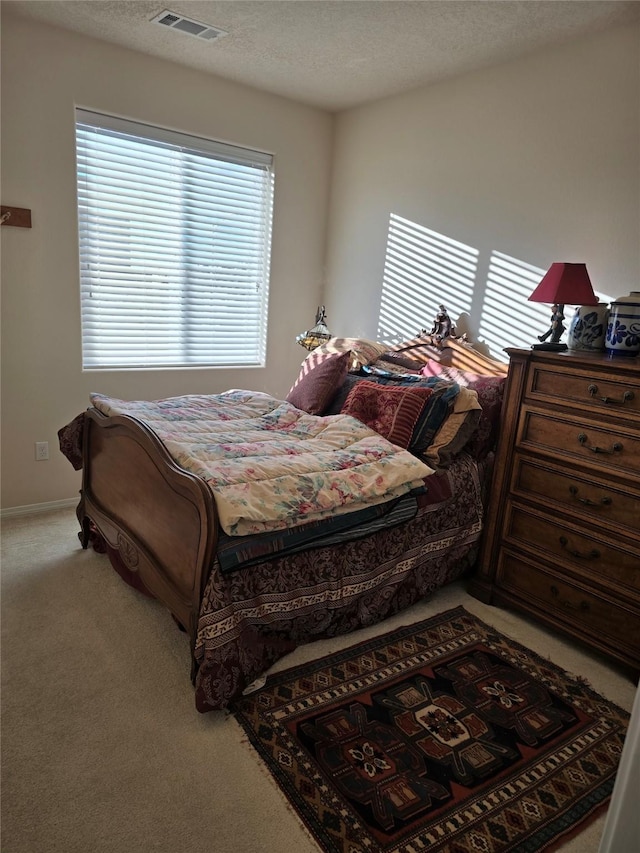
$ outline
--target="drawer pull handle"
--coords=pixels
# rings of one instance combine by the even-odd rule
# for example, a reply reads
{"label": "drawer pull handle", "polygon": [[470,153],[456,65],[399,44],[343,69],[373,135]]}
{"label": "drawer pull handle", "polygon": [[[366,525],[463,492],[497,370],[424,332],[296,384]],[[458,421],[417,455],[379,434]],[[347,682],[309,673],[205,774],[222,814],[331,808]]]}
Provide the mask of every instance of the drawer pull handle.
{"label": "drawer pull handle", "polygon": [[578,497],[578,488],[574,486],[570,486],[569,489],[570,493],[575,500],[586,506],[600,508],[603,506],[608,506],[612,504],[612,499],[605,496],[599,501],[595,501],[585,498]]}
{"label": "drawer pull handle", "polygon": [[[621,406],[634,399],[634,395],[633,391],[627,390],[622,395],[621,401],[606,396],[604,397],[600,397],[601,402],[607,405]],[[596,395],[598,391],[597,385],[591,383],[588,387],[588,392],[592,397]]]}
{"label": "drawer pull handle", "polygon": [[578,436],[578,440],[581,445],[585,445],[587,449],[595,453],[612,454],[623,450],[623,445],[619,442],[615,442],[610,449],[594,446],[586,445],[588,439],[587,435],[581,432]]}
{"label": "drawer pull handle", "polygon": [[560,604],[567,609],[578,610],[582,612],[587,612],[590,608],[588,601],[582,600],[578,606],[567,599],[562,599],[558,598],[560,593],[558,589],[554,584],[550,588],[552,595],[557,598]]}
{"label": "drawer pull handle", "polygon": [[580,559],[596,559],[601,556],[599,551],[593,547],[589,553],[583,553],[569,547],[567,538],[563,536],[559,536],[559,542],[562,548],[568,551],[569,554],[574,557]]}

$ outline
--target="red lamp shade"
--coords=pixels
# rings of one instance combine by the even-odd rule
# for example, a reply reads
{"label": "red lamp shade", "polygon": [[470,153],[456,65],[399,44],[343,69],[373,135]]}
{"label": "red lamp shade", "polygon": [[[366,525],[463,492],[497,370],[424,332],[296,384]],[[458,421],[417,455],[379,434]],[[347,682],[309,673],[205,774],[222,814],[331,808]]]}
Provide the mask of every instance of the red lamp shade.
{"label": "red lamp shade", "polygon": [[551,304],[590,305],[598,304],[585,264],[579,263],[553,263],[534,291],[527,300]]}

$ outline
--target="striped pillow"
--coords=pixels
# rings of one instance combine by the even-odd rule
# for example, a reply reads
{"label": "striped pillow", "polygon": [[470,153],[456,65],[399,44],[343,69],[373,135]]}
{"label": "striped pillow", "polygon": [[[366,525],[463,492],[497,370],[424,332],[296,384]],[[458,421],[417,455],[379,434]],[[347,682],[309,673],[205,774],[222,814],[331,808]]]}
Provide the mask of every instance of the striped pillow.
{"label": "striped pillow", "polygon": [[387,439],[392,443],[405,449],[409,448],[414,428],[429,398],[433,392],[432,388],[384,385],[364,380],[357,383],[349,393],[341,412],[353,416]]}
{"label": "striped pillow", "polygon": [[387,350],[387,345],[381,344],[371,340],[362,338],[342,338],[334,337],[329,340],[312,351],[312,355],[317,354],[340,353],[348,352],[351,356],[350,369],[355,371],[360,367],[371,363],[381,356],[381,354]]}

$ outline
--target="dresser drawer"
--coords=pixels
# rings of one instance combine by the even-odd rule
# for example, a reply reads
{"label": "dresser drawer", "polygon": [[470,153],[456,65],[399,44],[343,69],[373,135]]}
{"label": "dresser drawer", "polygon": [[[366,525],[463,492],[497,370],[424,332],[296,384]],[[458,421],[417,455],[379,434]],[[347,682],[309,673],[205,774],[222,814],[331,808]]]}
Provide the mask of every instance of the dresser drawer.
{"label": "dresser drawer", "polygon": [[590,466],[616,472],[626,477],[632,474],[640,475],[640,433],[636,430],[624,429],[618,425],[615,429],[609,424],[569,416],[565,414],[537,410],[523,406],[519,427],[518,442],[520,446],[542,451],[553,455],[576,459]]}
{"label": "dresser drawer", "polygon": [[583,412],[592,413],[596,418],[608,417],[609,412],[614,417],[633,417],[640,418],[640,365],[636,377],[632,373],[625,379],[615,378],[596,370],[567,369],[565,373],[546,365],[534,365],[530,373],[528,387],[524,397],[533,401],[543,401],[555,404],[560,403],[578,407]]}
{"label": "dresser drawer", "polygon": [[600,647],[609,646],[620,659],[640,661],[640,614],[634,608],[603,596],[566,579],[550,573],[543,567],[536,567],[504,549],[500,555],[497,573],[497,579],[501,587],[540,611],[558,619],[595,640]]}
{"label": "dresser drawer", "polygon": [[623,488],[573,473],[553,464],[515,454],[511,489],[513,493],[528,499],[543,503],[549,509],[554,503],[560,510],[565,509],[590,524],[596,523],[606,528],[617,526],[622,534],[640,539],[640,489]]}
{"label": "dresser drawer", "polygon": [[506,541],[519,546],[527,551],[534,558],[543,557],[558,566],[565,566],[574,576],[586,578],[597,584],[617,584],[624,595],[625,590],[640,594],[640,552],[630,546],[625,547],[601,536],[588,527],[583,528],[529,508],[525,508],[509,502],[506,510],[504,532]]}

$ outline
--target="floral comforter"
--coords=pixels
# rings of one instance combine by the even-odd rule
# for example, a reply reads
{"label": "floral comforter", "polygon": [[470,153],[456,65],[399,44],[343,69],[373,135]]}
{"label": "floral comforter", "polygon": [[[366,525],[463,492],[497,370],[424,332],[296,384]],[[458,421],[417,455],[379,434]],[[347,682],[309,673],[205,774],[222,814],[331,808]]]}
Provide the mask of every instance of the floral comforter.
{"label": "floral comforter", "polygon": [[141,420],[153,430],[179,465],[204,479],[214,494],[221,526],[228,535],[245,535],[280,529],[350,511],[389,500],[420,486],[433,470],[407,451],[400,449],[349,415],[321,417],[306,414],[290,404],[260,392],[234,390],[217,395],[189,395],[156,401],[125,401],[98,394],[91,394],[92,405],[105,415],[129,415]]}

